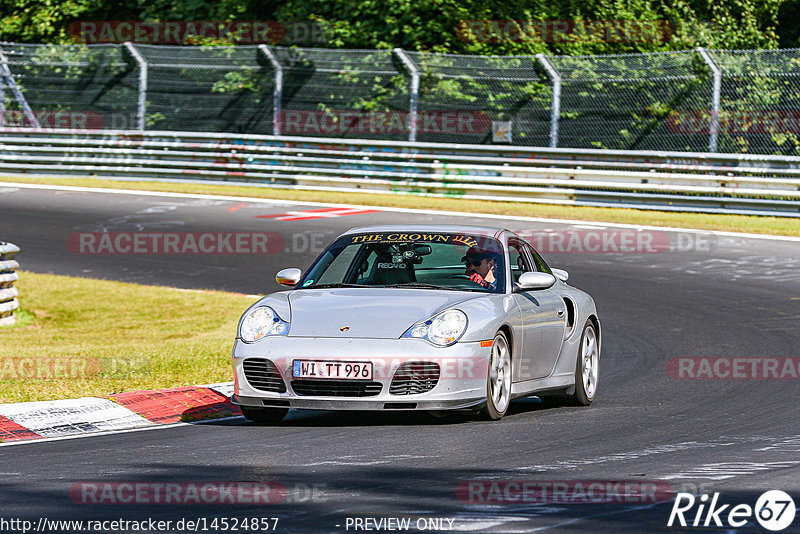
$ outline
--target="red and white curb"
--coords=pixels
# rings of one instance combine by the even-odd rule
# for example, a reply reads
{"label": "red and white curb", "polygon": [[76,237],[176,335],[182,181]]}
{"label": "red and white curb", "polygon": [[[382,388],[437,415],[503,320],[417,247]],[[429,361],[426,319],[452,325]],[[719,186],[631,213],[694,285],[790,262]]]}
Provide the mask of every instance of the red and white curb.
{"label": "red and white curb", "polygon": [[240,410],[229,401],[234,388],[232,382],[218,384],[121,393],[102,398],[97,397],[7,404],[0,404],[0,442],[6,443],[25,440],[65,437],[105,431],[121,431],[181,422],[190,422],[236,416],[240,415]]}
{"label": "red and white curb", "polygon": [[333,218],[354,215],[380,212],[380,209],[364,209],[357,207],[327,207],[325,208],[301,211],[290,211],[285,213],[266,215],[259,215],[254,218],[273,219],[279,221],[294,221],[318,219]]}

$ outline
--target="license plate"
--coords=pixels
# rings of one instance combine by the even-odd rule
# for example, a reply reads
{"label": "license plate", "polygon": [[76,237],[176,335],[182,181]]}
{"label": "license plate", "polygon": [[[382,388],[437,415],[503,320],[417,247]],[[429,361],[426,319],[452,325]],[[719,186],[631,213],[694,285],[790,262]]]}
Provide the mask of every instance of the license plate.
{"label": "license plate", "polygon": [[371,380],[373,372],[372,362],[353,362],[318,360],[293,360],[292,375],[295,378],[302,378],[350,380]]}

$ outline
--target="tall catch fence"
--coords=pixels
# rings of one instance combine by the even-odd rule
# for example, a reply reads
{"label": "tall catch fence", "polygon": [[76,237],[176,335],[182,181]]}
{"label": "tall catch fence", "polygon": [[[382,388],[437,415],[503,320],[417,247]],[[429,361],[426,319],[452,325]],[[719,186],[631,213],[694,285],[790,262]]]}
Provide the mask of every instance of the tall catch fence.
{"label": "tall catch fence", "polygon": [[0,43],[0,127],[15,130],[59,129],[92,130],[188,131],[394,141],[630,150],[653,150],[800,155],[800,50],[693,50],[678,52],[596,56],[465,56],[391,50],[353,50],[275,47],[266,45],[211,47],[136,45],[25,45]]}
{"label": "tall catch fence", "polygon": [[[281,108],[275,116],[282,135],[398,140],[408,140],[408,83],[405,73],[396,65],[397,60],[391,50],[349,50],[272,47],[272,51],[277,62],[276,68],[283,70],[283,84],[280,101]],[[262,50],[269,51],[268,47],[262,45]]]}
{"label": "tall catch fence", "polygon": [[[147,69],[147,76],[143,85],[144,105],[136,121],[129,120],[128,129],[187,130],[207,132],[270,132],[272,124],[272,96],[274,89],[274,72],[267,60],[261,56],[257,46],[217,47],[170,47],[147,45],[126,45],[132,55],[139,54],[142,67]],[[143,115],[144,124],[140,123]]]}

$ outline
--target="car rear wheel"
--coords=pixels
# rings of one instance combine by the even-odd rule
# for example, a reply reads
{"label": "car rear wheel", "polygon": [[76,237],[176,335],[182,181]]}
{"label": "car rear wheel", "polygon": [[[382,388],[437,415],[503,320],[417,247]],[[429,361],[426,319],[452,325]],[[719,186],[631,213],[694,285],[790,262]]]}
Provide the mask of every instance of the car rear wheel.
{"label": "car rear wheel", "polygon": [[240,406],[241,412],[245,418],[253,422],[268,424],[277,424],[285,417],[289,410],[285,408],[256,408],[244,406]]}
{"label": "car rear wheel", "polygon": [[512,372],[511,357],[511,349],[506,336],[504,332],[500,331],[494,336],[491,352],[491,356],[488,369],[486,403],[483,413],[489,420],[499,420],[504,416],[510,403],[511,395]]}
{"label": "car rear wheel", "polygon": [[595,397],[597,389],[599,370],[599,348],[595,328],[591,321],[587,321],[581,336],[578,358],[576,363],[575,382],[575,392],[571,397],[572,404],[587,406],[591,404]]}

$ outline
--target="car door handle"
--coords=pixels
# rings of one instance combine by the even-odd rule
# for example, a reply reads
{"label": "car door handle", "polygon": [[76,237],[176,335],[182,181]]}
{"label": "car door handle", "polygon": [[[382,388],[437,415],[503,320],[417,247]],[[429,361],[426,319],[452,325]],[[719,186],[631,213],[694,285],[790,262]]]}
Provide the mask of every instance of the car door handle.
{"label": "car door handle", "polygon": [[565,312],[565,309],[563,308],[559,308],[558,307],[557,312],[558,317],[563,317]]}

